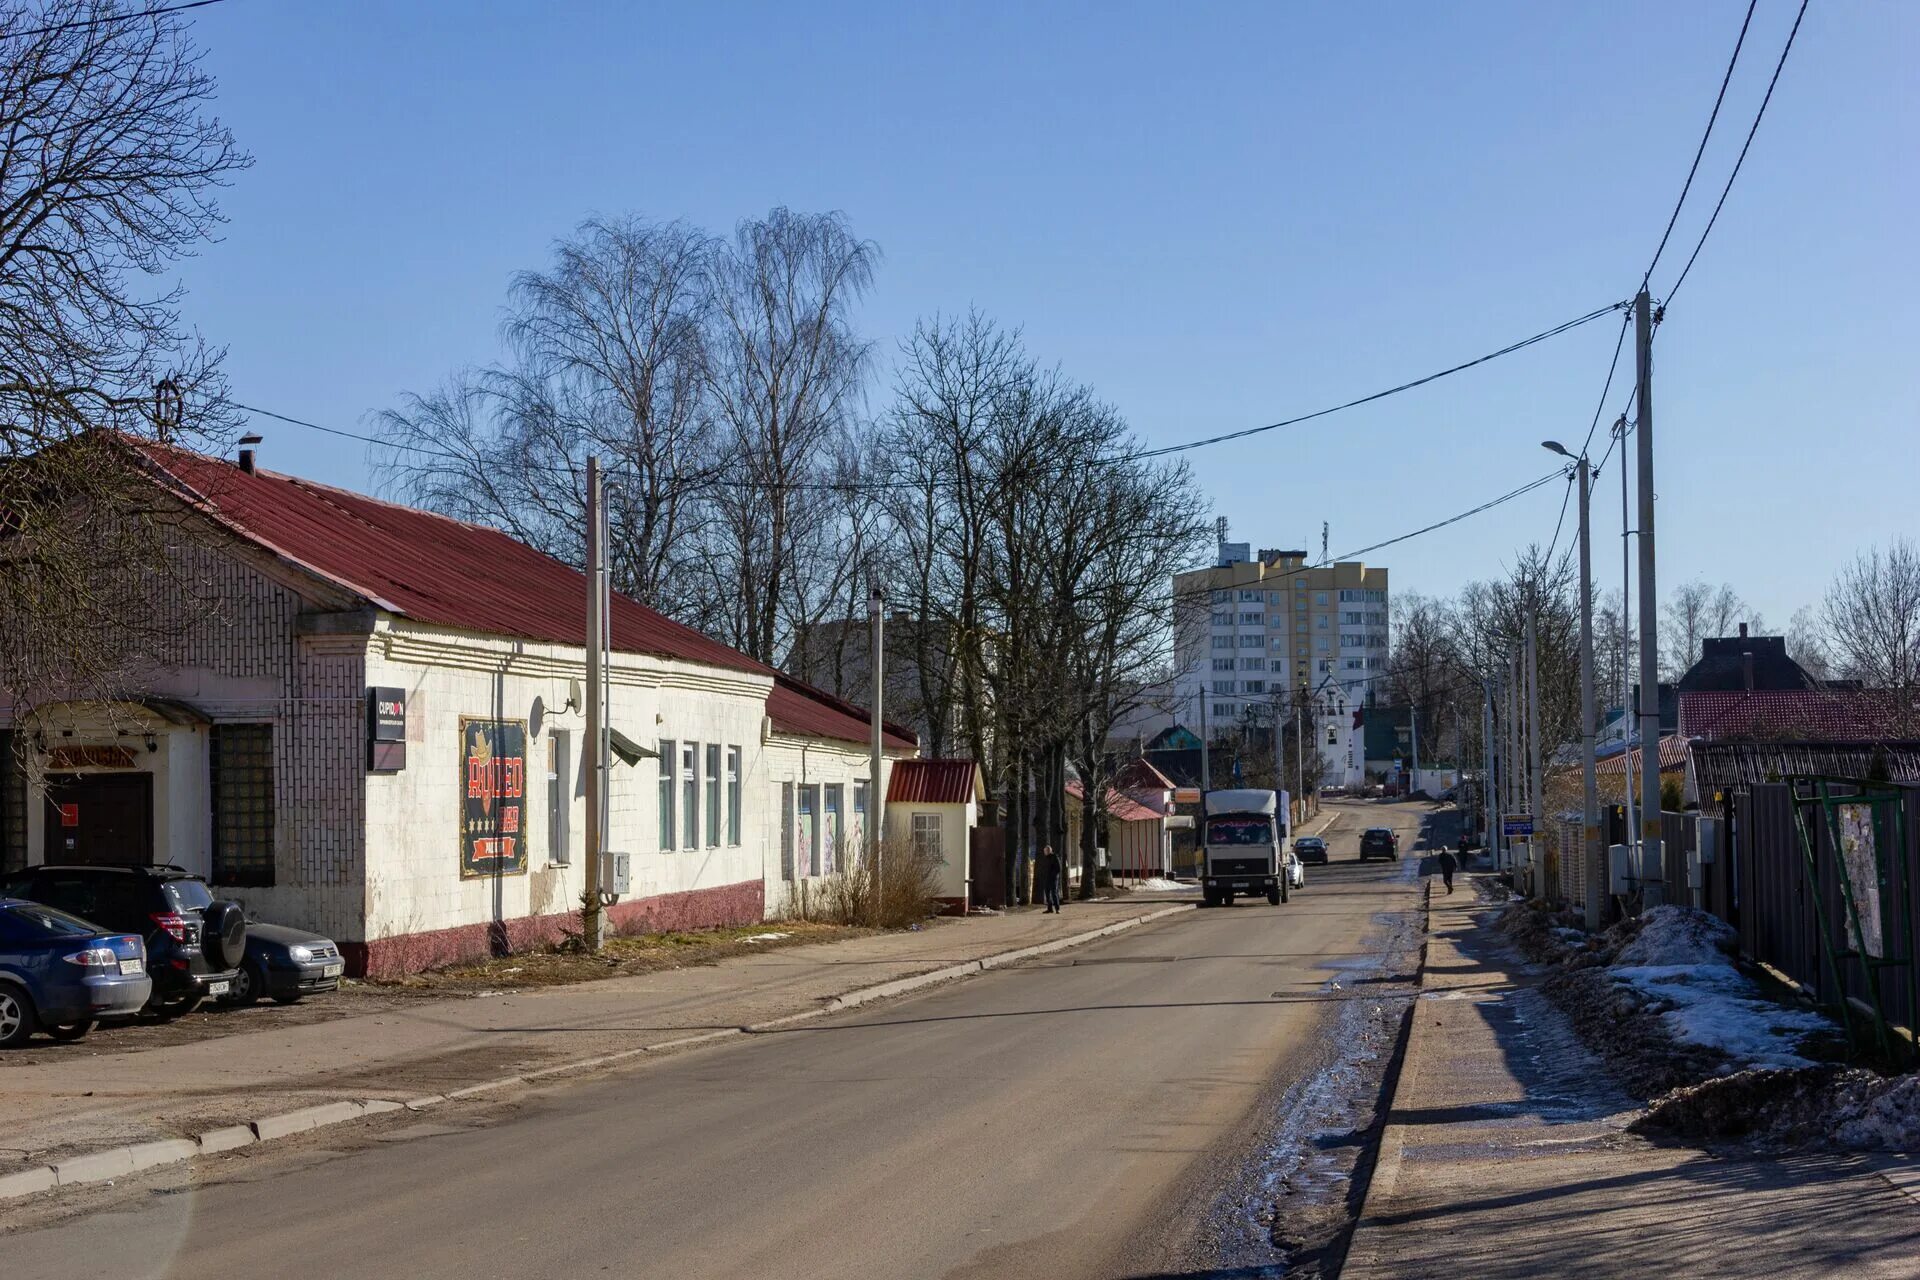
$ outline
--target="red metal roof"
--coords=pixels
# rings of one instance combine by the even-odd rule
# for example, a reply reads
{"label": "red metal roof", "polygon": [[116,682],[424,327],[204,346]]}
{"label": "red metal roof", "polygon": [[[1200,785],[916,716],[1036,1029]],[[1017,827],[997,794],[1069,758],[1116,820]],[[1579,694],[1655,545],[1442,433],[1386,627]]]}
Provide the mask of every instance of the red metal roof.
{"label": "red metal roof", "polygon": [[[1622,776],[1630,769],[1636,779],[1640,776],[1641,762],[1641,749],[1636,746],[1629,751],[1619,752],[1596,762],[1596,776]],[[1676,733],[1661,736],[1658,747],[1659,766],[1661,773],[1684,768],[1687,756],[1685,740]]]}
{"label": "red metal roof", "polygon": [[1175,790],[1175,783],[1149,761],[1142,757],[1128,762],[1120,768],[1113,783],[1116,787],[1134,790]]}
{"label": "red metal roof", "polygon": [[[1126,821],[1159,820],[1166,816],[1119,791],[1108,789],[1105,794],[1104,809],[1109,818]],[[1084,796],[1084,786],[1078,780],[1069,780],[1065,785],[1066,792],[1077,800]]]}
{"label": "red metal roof", "polygon": [[[283,559],[335,583],[383,610],[422,622],[489,634],[579,646],[585,645],[585,575],[497,530],[268,471],[244,472],[228,461],[140,440],[134,445],[159,470],[162,481],[217,522]],[[611,603],[610,634],[614,650],[655,655],[762,675],[774,673],[756,660],[616,593]]]}
{"label": "red metal roof", "polygon": [[982,789],[978,767],[974,761],[963,759],[914,759],[895,762],[889,779],[887,803],[958,804],[977,799]]}
{"label": "red metal roof", "polygon": [[1712,741],[1729,739],[1857,742],[1885,738],[1912,738],[1920,735],[1920,710],[1913,697],[1888,690],[1751,690],[1682,692],[1679,698],[1679,729],[1682,736]]}
{"label": "red metal roof", "polygon": [[[777,729],[785,733],[865,743],[870,740],[871,717],[866,709],[856,706],[780,672],[767,703],[768,713]],[[883,745],[889,749],[917,750],[918,739],[910,730],[883,720]]]}

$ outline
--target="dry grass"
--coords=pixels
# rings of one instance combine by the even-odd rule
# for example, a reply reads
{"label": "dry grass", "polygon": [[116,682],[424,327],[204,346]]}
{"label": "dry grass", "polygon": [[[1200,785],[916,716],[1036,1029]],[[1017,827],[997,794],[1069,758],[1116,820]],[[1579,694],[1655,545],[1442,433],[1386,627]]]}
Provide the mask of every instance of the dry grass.
{"label": "dry grass", "polygon": [[877,880],[866,858],[859,858],[845,871],[802,886],[791,907],[792,924],[813,923],[869,929],[901,929],[926,920],[939,912],[940,864],[920,850],[884,848],[881,854],[882,874]]}
{"label": "dry grass", "polygon": [[609,937],[601,955],[590,955],[568,942],[528,952],[414,974],[388,982],[367,984],[378,988],[456,992],[496,991],[552,986],[715,963],[726,958],[792,946],[840,940],[870,934],[873,929],[808,921],[785,921],[741,927]]}

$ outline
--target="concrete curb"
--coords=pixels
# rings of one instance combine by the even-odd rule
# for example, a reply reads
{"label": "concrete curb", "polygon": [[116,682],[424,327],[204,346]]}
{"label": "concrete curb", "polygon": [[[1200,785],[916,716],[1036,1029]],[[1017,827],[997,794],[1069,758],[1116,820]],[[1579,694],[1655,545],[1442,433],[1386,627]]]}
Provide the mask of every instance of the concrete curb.
{"label": "concrete curb", "polygon": [[381,1098],[347,1100],[310,1106],[212,1130],[189,1138],[165,1139],[81,1154],[47,1165],[31,1166],[0,1176],[0,1202],[71,1185],[106,1182],[150,1168],[229,1151],[375,1115],[402,1110],[421,1111],[443,1103],[569,1073],[589,1070],[662,1052],[778,1030],[880,1000],[984,972],[1029,958],[1083,945],[1194,908],[1191,903],[1168,906],[1089,931],[848,992],[817,1008],[742,1027],[726,1027],[613,1053],[584,1058],[403,1101]]}

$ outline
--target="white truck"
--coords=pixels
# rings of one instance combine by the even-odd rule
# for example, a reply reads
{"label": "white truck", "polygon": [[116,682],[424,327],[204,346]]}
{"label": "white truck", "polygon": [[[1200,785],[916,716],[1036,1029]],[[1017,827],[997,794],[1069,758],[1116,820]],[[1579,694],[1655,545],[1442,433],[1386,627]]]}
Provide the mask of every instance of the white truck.
{"label": "white truck", "polygon": [[1288,878],[1284,870],[1285,834],[1278,793],[1269,789],[1223,789],[1204,792],[1201,797],[1202,884],[1205,903],[1208,907],[1230,906],[1237,896],[1262,894],[1275,906],[1288,900]]}

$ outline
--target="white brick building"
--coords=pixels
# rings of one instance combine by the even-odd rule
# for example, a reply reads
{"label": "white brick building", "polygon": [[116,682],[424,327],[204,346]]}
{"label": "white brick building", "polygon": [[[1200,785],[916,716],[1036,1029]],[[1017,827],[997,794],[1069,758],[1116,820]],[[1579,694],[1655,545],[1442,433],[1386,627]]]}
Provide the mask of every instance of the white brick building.
{"label": "white brick building", "polygon": [[[262,918],[321,929],[340,941],[354,971],[387,974],[555,938],[575,926],[584,842],[584,577],[499,532],[288,477],[149,444],[136,455],[160,493],[190,515],[179,553],[182,619],[163,665],[146,673],[133,700],[106,705],[41,698],[16,723],[0,716],[0,818],[0,868],[48,860],[171,862],[204,874]],[[611,723],[618,751],[611,773],[609,847],[632,853],[632,893],[609,912],[616,928],[749,923],[784,905],[786,882],[830,868],[837,836],[860,827],[868,768],[866,715],[632,602],[616,597],[611,608]],[[888,726],[888,757],[914,755],[914,740]],[[376,690],[388,714],[375,722]]]}

